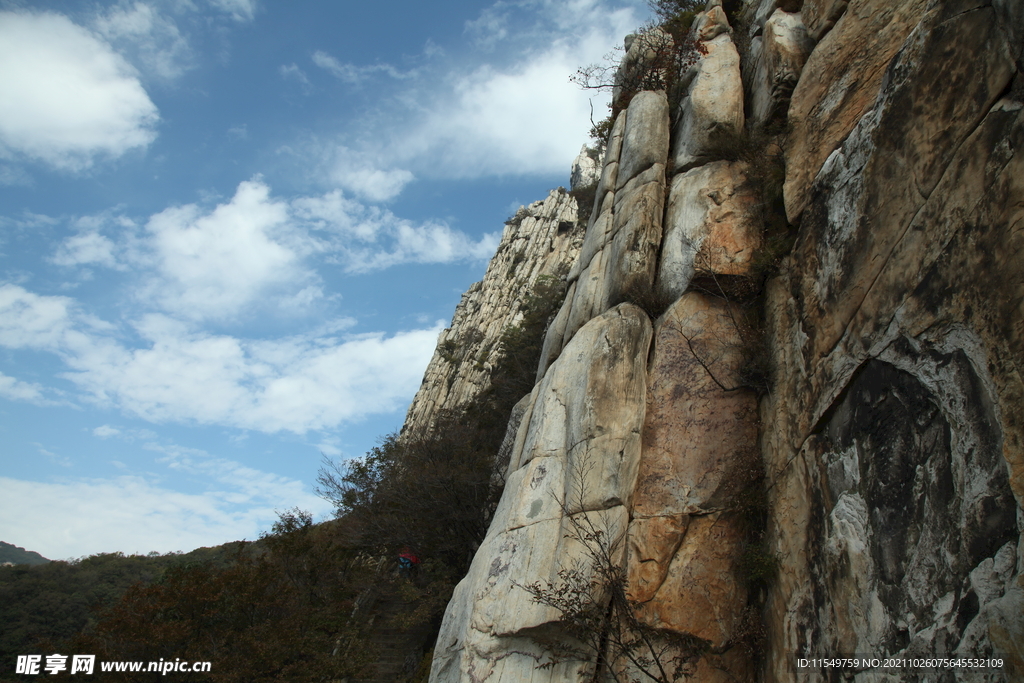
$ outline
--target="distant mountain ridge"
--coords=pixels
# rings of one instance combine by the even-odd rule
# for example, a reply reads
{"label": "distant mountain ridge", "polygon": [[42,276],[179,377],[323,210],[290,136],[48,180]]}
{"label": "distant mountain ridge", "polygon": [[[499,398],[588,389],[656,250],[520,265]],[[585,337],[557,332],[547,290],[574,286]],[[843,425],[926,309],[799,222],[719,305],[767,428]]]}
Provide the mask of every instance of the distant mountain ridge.
{"label": "distant mountain ridge", "polygon": [[0,541],[0,565],[7,563],[18,564],[38,565],[50,562],[50,560],[33,551],[28,551],[24,548]]}

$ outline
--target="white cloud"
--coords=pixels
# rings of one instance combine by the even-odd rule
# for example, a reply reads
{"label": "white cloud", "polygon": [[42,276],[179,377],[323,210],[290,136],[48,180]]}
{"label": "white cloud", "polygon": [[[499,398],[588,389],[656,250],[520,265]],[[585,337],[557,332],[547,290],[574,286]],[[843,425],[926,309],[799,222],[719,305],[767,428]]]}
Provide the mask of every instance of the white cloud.
{"label": "white cloud", "polygon": [[393,411],[414,392],[434,348],[441,324],[431,329],[402,332],[390,337],[378,334],[343,339],[301,337],[269,341],[245,341],[232,337],[186,332],[164,319],[150,319],[142,332],[151,343],[146,349],[118,349],[112,354],[84,355],[67,360],[75,371],[64,375],[100,401],[113,403],[128,413],[156,422],[172,421],[222,425],[272,433],[289,430],[296,433],[329,428],[373,414]]}
{"label": "white cloud", "polygon": [[116,267],[116,260],[114,256],[115,244],[109,239],[98,232],[92,231],[72,236],[65,240],[52,259],[55,264],[64,266],[87,265],[100,265],[108,267]]}
{"label": "white cloud", "polygon": [[[338,190],[319,197],[306,197],[293,200],[292,206],[296,216],[327,233],[326,240],[331,244],[330,251],[349,273],[359,273],[382,269],[404,263],[446,263],[464,260],[485,260],[494,254],[500,237],[499,233],[486,234],[476,241],[442,223],[416,224],[399,218],[389,211],[375,207],[368,207],[346,197]],[[337,238],[331,240],[332,232]]]}
{"label": "white cloud", "polygon": [[507,38],[509,34],[509,28],[508,24],[509,14],[507,3],[499,1],[493,5],[483,9],[477,19],[465,22],[465,31],[472,36],[477,46],[488,50],[494,49],[495,44]]}
{"label": "white cloud", "polygon": [[192,205],[169,208],[151,217],[146,225],[148,248],[159,276],[145,289],[144,296],[155,298],[164,309],[194,319],[230,316],[252,304],[270,289],[306,284],[316,276],[301,265],[301,258],[315,248],[313,241],[290,224],[287,204],[270,198],[268,186],[257,180],[240,183],[233,199],[207,213]]}
{"label": "white cloud", "polygon": [[[246,538],[254,539],[277,519],[276,511],[297,505],[320,516],[329,513],[329,505],[306,492],[300,481],[253,470],[229,461],[216,460],[211,464],[198,466],[201,471],[235,477],[236,482],[226,482],[220,477],[221,489],[197,494],[187,494],[164,487],[146,478],[128,475],[109,479],[85,479],[46,483],[0,477],[4,496],[0,498],[0,526],[13,534],[10,541],[38,552],[51,559],[71,558],[99,552],[119,552],[134,553],[184,551]],[[27,516],[24,510],[36,510]]]}
{"label": "white cloud", "polygon": [[106,425],[102,425],[95,428],[92,433],[99,438],[107,438],[121,434],[119,429]]}
{"label": "white cloud", "polygon": [[[404,183],[389,185],[387,176],[373,179],[372,169],[401,170],[422,178],[474,178],[491,176],[568,175],[569,165],[586,139],[592,110],[598,120],[604,117],[607,94],[583,91],[569,81],[569,76],[588,63],[599,62],[640,22],[639,3],[615,9],[597,0],[531,0],[519,2],[495,2],[466,24],[466,32],[477,48],[471,59],[455,56],[420,61],[415,79],[391,87],[391,97],[379,105],[381,111],[363,121],[364,129],[353,133],[351,128],[334,142],[337,158],[322,153],[322,141],[309,154],[321,154],[323,174],[342,187],[374,201],[398,195]],[[365,77],[367,68],[343,63],[322,51],[314,54],[314,62],[339,78],[353,83]],[[387,189],[376,196],[355,184],[359,179]],[[481,50],[489,59],[481,64]],[[480,65],[467,70],[466,63]]]}
{"label": "white cloud", "polygon": [[331,174],[332,179],[342,187],[354,192],[372,201],[386,201],[397,196],[402,190],[414,177],[412,173],[403,169],[385,170],[354,167],[341,162],[336,164]]}
{"label": "white cloud", "polygon": [[348,268],[349,272],[366,272],[408,262],[431,263],[447,263],[465,258],[486,259],[494,254],[501,237],[496,233],[486,235],[475,243],[463,233],[453,230],[444,224],[413,225],[407,222],[400,222],[393,227],[396,246],[392,251],[362,250],[353,250],[350,255]]}
{"label": "white cloud", "polygon": [[494,253],[500,236],[497,232],[474,239],[438,221],[416,224],[379,207],[368,206],[336,190],[320,196],[299,196],[287,201],[272,196],[270,188],[259,178],[240,183],[232,199],[207,209],[193,204],[168,208],[148,218],[142,230],[117,207],[94,215],[75,218],[70,224],[79,232],[63,240],[49,260],[61,266],[100,266],[122,270],[134,269],[140,278],[133,291],[136,301],[197,323],[210,320],[233,321],[259,310],[287,311],[290,316],[307,312],[329,298],[316,271],[317,260],[343,267],[348,273],[362,273],[408,263],[448,263],[470,260],[484,261]]}
{"label": "white cloud", "polygon": [[322,51],[317,51],[312,56],[312,61],[318,66],[326,70],[336,77],[344,81],[354,83],[359,80],[359,75],[355,66],[351,64],[342,64],[334,57]]}
{"label": "white cloud", "polygon": [[149,4],[142,2],[127,3],[123,2],[97,15],[92,24],[93,28],[107,40],[129,54],[133,62],[138,65],[148,74],[167,80],[176,78],[195,65],[194,56],[186,38],[182,35],[172,19],[160,13]]}
{"label": "white cloud", "polygon": [[0,156],[21,155],[44,162],[58,169],[77,171],[90,167],[98,156],[117,157],[132,149],[146,147],[154,138],[158,114],[131,66],[105,43],[61,15],[49,13],[0,12]]}
{"label": "white cloud", "polygon": [[75,302],[68,297],[46,296],[37,295],[13,284],[0,285],[0,345],[15,349],[26,348],[56,350],[66,345],[66,336],[71,328],[71,311]]}
{"label": "white cloud", "polygon": [[237,21],[241,22],[252,21],[257,10],[257,4],[256,0],[210,0],[211,6],[229,14]]}
{"label": "white cloud", "polygon": [[383,169],[377,167],[375,159],[344,146],[338,145],[331,150],[326,161],[328,179],[337,186],[353,193],[370,202],[382,202],[390,200],[399,195],[406,185],[414,179],[414,175],[407,170],[395,168]]}
{"label": "white cloud", "polygon": [[[142,343],[134,349],[111,335],[111,328],[78,313],[73,301],[64,297],[41,296],[10,284],[0,287],[0,344],[9,348],[47,350],[58,354],[70,370],[63,375],[98,403],[118,407],[126,413],[156,422],[187,422],[211,424],[273,433],[283,431],[299,433],[336,427],[340,423],[395,410],[416,390],[443,325],[439,320],[432,328],[406,331],[389,336],[380,333],[357,335],[307,335],[275,340],[251,341],[230,336],[191,331],[185,324],[163,315],[148,315],[135,325]],[[33,387],[7,382],[8,390],[31,398]]]}
{"label": "white cloud", "polygon": [[415,77],[418,73],[414,70],[407,72],[401,72],[393,66],[385,63],[359,66],[349,63],[343,63],[328,53],[318,49],[311,57],[312,62],[344,82],[355,84],[365,80],[377,73],[382,73],[396,79],[407,79]]}
{"label": "white cloud", "polygon": [[39,384],[24,382],[4,374],[0,372],[0,397],[16,401],[22,401],[39,405],[52,405],[53,402],[45,398],[46,389]]}
{"label": "white cloud", "polygon": [[[64,239],[49,260],[53,263],[66,267],[85,266],[100,266],[122,270],[126,267],[121,261],[121,253],[129,249],[135,240],[134,233],[137,225],[129,218],[121,213],[121,206],[92,215],[81,216],[70,221],[70,225],[78,232]],[[117,235],[116,241],[103,234],[104,231],[114,231]],[[46,217],[39,217],[35,220],[45,219],[52,226],[60,221]],[[30,216],[24,220],[31,220]]]}
{"label": "white cloud", "polygon": [[308,91],[311,85],[309,80],[304,71],[294,63],[287,65],[283,65],[279,67],[278,71],[281,76],[286,79],[293,79],[299,82]]}
{"label": "white cloud", "polygon": [[[447,177],[472,177],[509,174],[564,173],[585,139],[590,117],[590,95],[568,82],[568,77],[580,64],[581,55],[593,50],[581,49],[581,44],[560,44],[552,47],[511,68],[500,70],[486,65],[456,78],[445,98],[437,100],[422,122],[403,142],[404,149],[397,152],[417,168],[432,166]],[[596,36],[588,40],[597,43]]]}
{"label": "white cloud", "polygon": [[46,458],[51,462],[62,467],[69,468],[73,466],[73,464],[69,458],[57,454],[43,447],[43,445],[33,441],[31,445],[35,446],[38,453]]}

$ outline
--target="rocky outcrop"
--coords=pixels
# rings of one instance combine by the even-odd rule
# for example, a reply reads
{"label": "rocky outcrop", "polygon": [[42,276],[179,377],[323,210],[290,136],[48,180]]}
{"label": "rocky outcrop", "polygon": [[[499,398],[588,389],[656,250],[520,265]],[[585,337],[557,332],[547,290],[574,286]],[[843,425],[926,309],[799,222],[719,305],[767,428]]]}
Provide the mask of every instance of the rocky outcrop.
{"label": "rocky outcrop", "polygon": [[849,7],[809,56],[793,94],[788,116],[791,133],[786,151],[785,201],[788,220],[795,224],[806,205],[811,184],[827,158],[839,145],[873,104],[888,66],[920,19],[929,0],[910,0],[894,3],[889,0],[851,0]]}
{"label": "rocky outcrop", "polygon": [[716,161],[674,176],[669,194],[657,281],[658,292],[668,300],[675,300],[688,290],[695,275],[750,276],[753,272],[753,257],[760,246],[762,226],[754,219],[754,208],[757,198],[746,175],[746,165],[740,162]]}
{"label": "rocky outcrop", "polygon": [[572,164],[570,178],[570,191],[595,185],[600,179],[602,164],[602,155],[599,151],[584,145]]}
{"label": "rocky outcrop", "polygon": [[[508,469],[505,488],[484,543],[477,552],[468,575],[459,584],[447,610],[435,650],[431,681],[494,680],[584,681],[594,665],[590,660],[557,661],[546,649],[544,639],[559,640],[558,623],[564,616],[552,607],[532,601],[523,587],[536,582],[557,582],[560,571],[588,557],[586,546],[571,531],[569,516],[585,516],[615,544],[625,535],[628,518],[626,505],[637,475],[646,391],[645,363],[652,329],[645,313],[626,303],[590,320],[576,335],[533,392],[521,422]],[[538,669],[539,665],[559,661],[553,669]],[[582,561],[584,571],[593,571],[593,566]]]}
{"label": "rocky outcrop", "polygon": [[[769,679],[783,681],[795,678],[793,652],[964,656],[1006,655],[1002,671],[947,672],[948,680],[1012,680],[1024,674],[1024,612],[1020,612],[1022,589],[1022,401],[1020,328],[1024,284],[1020,272],[1021,173],[1021,104],[1005,97],[1015,72],[1014,49],[992,6],[965,11],[958,3],[931,1],[912,14],[890,7],[889,29],[865,32],[864,54],[895,54],[879,70],[878,88],[820,168],[809,158],[791,175],[787,166],[787,209],[801,220],[798,242],[779,278],[769,286],[768,310],[776,368],[776,391],[764,404],[764,448],[770,479],[773,545],[784,563],[768,603]],[[812,91],[819,100],[793,101],[793,110],[824,112],[850,71],[844,64],[826,70],[822,60]],[[852,3],[807,62],[839,46],[828,41],[877,14]],[[790,138],[790,163],[811,146]],[[824,670],[802,673],[809,680],[828,680]]]}
{"label": "rocky outcrop", "polygon": [[[747,587],[738,568],[748,540],[741,509],[759,470],[760,456],[757,450],[756,395],[742,385],[741,370],[744,364],[743,311],[723,300],[689,291],[678,300],[657,323],[648,376],[648,392],[639,475],[633,495],[626,570],[630,597],[637,602],[637,617],[654,628],[693,636],[708,642],[713,649],[726,650],[737,641],[748,602]],[[743,679],[753,666],[747,656],[732,656],[727,671]]]}
{"label": "rocky outcrop", "polygon": [[669,114],[667,98],[664,93],[644,91],[635,96],[626,110],[620,113],[613,127],[605,154],[605,166],[597,189],[594,209],[579,256],[568,275],[568,291],[563,305],[546,334],[538,376],[542,377],[548,366],[586,322],[627,298],[626,292],[638,282],[648,287],[653,283],[661,234],[665,195],[665,167],[669,137]]}
{"label": "rocky outcrop", "polygon": [[[721,148],[733,142],[744,130],[744,99],[739,56],[729,34],[723,33],[701,45],[707,53],[698,63],[695,75],[681,104],[674,135],[674,142],[671,156],[673,168],[678,173],[719,158]],[[714,9],[721,12],[720,7]]]}
{"label": "rocky outcrop", "polygon": [[[743,24],[731,28],[722,3],[712,0],[693,26],[706,48],[673,102],[664,92],[634,92],[611,130],[586,236],[567,277],[566,299],[547,332],[535,389],[517,409],[502,454],[506,487],[486,540],[448,607],[435,655],[431,681],[581,681],[644,678],[644,662],[615,647],[613,616],[603,623],[606,645],[589,649],[574,636],[571,614],[523,587],[563,585],[567,575],[593,584],[596,614],[619,615],[608,576],[621,576],[632,622],[660,652],[669,672],[697,681],[1013,681],[1024,676],[1024,403],[1024,140],[1024,14],[1018,3],[939,0],[759,0],[727,7]],[[1000,669],[797,669],[797,659],[853,654],[904,657],[1000,657]],[[773,205],[757,155],[757,131],[768,131],[785,150],[784,195]],[[599,531],[610,552],[596,559],[581,528]],[[634,40],[620,76],[643,66],[643,53]],[[729,283],[746,282],[743,297]]]}
{"label": "rocky outcrop", "polygon": [[[436,350],[427,368],[421,385],[408,411],[402,434],[418,433],[429,427],[434,416],[441,411],[457,409],[473,401],[489,386],[492,363],[503,331],[522,319],[521,305],[540,277],[563,277],[574,260],[582,243],[583,229],[576,222],[576,201],[567,193],[559,188],[551,192],[547,198],[520,209],[505,226],[496,254],[490,262],[483,280],[471,286],[457,306],[451,325],[441,333]],[[573,171],[584,179],[589,172],[586,163],[578,158]],[[592,161],[585,151],[580,156]]]}
{"label": "rocky outcrop", "polygon": [[748,124],[752,129],[779,126],[786,121],[791,96],[813,46],[800,13],[788,13],[778,8],[764,24],[761,34],[752,39],[744,66],[744,81]]}

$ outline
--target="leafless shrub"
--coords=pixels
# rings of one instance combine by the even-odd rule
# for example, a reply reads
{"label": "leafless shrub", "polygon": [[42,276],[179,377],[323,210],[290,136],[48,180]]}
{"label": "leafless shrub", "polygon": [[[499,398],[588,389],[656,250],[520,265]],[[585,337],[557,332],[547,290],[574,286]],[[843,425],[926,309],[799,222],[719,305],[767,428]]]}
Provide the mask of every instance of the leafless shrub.
{"label": "leafless shrub", "polygon": [[711,648],[708,642],[693,635],[652,627],[637,618],[638,604],[628,597],[625,570],[618,558],[621,554],[620,539],[614,539],[595,521],[593,512],[580,512],[573,514],[572,510],[585,510],[586,489],[584,483],[592,463],[582,458],[573,468],[575,474],[572,500],[560,500],[563,516],[570,526],[566,536],[578,542],[584,549],[584,555],[560,570],[556,582],[540,581],[527,585],[517,585],[531,595],[535,602],[554,608],[560,614],[560,623],[566,639],[546,644],[553,658],[540,667],[550,668],[564,661],[597,661],[598,676],[602,673],[618,683],[638,683],[645,681],[668,683],[681,680],[694,672],[697,660]]}

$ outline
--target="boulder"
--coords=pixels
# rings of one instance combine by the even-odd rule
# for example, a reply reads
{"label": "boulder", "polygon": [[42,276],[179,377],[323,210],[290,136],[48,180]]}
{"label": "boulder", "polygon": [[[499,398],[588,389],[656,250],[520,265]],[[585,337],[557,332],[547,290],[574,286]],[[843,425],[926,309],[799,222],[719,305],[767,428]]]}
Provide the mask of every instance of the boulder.
{"label": "boulder", "polygon": [[763,33],[752,52],[756,55],[755,67],[752,71],[747,88],[747,110],[750,126],[761,127],[784,122],[792,93],[798,81],[805,62],[813,47],[813,42],[809,40],[799,13],[786,13],[779,8],[765,23]]}
{"label": "boulder", "polygon": [[617,178],[613,186],[618,190],[641,172],[646,170],[657,164],[664,167],[667,159],[669,136],[669,110],[667,97],[663,91],[644,91],[635,96],[629,106],[629,114],[624,129]]}
{"label": "boulder", "polygon": [[719,149],[742,133],[744,126],[744,99],[739,56],[729,34],[723,34],[706,43],[707,54],[700,60],[696,75],[680,105],[676,127],[672,161],[674,172],[680,172],[721,157]]}
{"label": "boulder", "polygon": [[[549,369],[536,389],[529,418],[524,417],[510,461],[523,467],[535,458],[555,455],[566,460],[567,477],[563,497],[573,512],[583,509],[601,509],[625,503],[631,495],[635,482],[640,446],[639,427],[642,423],[645,406],[646,384],[645,370],[647,351],[651,336],[651,326],[645,314],[635,306],[623,304],[595,318],[581,328]],[[581,491],[584,495],[582,502],[575,497]]]}
{"label": "boulder", "polygon": [[673,179],[668,201],[656,287],[663,296],[674,299],[682,295],[689,287],[696,271],[717,275],[752,275],[754,254],[761,244],[761,229],[755,213],[757,198],[745,175],[745,163],[717,161],[677,175]]}
{"label": "boulder", "polygon": [[[532,392],[513,446],[506,485],[486,536],[446,610],[432,664],[431,681],[463,681],[469,676],[482,680],[519,680],[526,672],[538,671],[531,681],[584,681],[593,676],[593,661],[563,661],[550,668],[537,669],[537,665],[551,660],[551,641],[567,643],[557,624],[564,615],[552,606],[534,600],[524,586],[536,585],[557,588],[564,579],[558,572],[575,567],[584,579],[595,572],[599,557],[622,566],[628,515],[625,503],[630,498],[635,481],[646,396],[646,358],[652,327],[643,311],[625,304],[595,318],[581,329]],[[586,532],[600,529],[603,554]]]}

